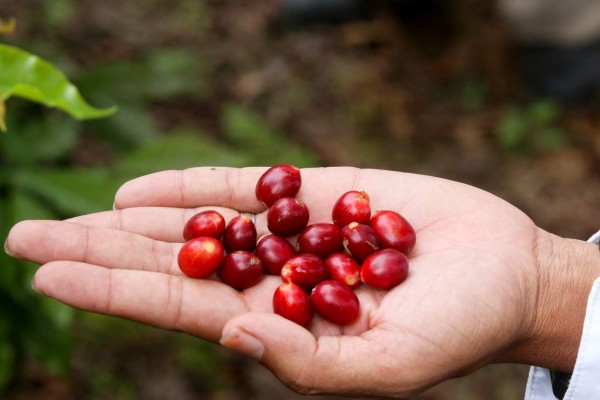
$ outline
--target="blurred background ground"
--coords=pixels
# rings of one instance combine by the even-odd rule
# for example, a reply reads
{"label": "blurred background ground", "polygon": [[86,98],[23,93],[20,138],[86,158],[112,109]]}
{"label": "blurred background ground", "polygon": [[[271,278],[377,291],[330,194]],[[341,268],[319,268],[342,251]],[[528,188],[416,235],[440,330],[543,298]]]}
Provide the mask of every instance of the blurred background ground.
{"label": "blurred background ground", "polygon": [[[585,239],[599,227],[600,123],[597,104],[567,110],[547,101],[526,99],[518,74],[519,50],[511,34],[496,13],[493,3],[470,0],[373,2],[375,11],[367,18],[338,24],[294,28],[273,24],[277,11],[277,0],[79,1],[1,0],[0,18],[16,17],[18,32],[0,39],[40,55],[65,71],[96,106],[119,105],[120,111],[108,120],[77,123],[60,113],[11,98],[8,104],[9,135],[3,138],[1,167],[16,179],[4,182],[0,192],[4,199],[3,234],[13,222],[27,218],[58,217],[110,208],[115,187],[127,178],[160,169],[215,164],[233,165],[266,164],[291,160],[299,165],[342,165],[399,170],[443,177],[479,186],[522,208],[540,226],[559,235]],[[106,317],[74,312],[51,302],[6,291],[16,306],[1,325],[7,346],[0,344],[2,399],[274,399],[295,397],[261,367],[246,359],[193,338]],[[417,397],[421,400],[517,399],[523,396],[527,370],[525,366],[491,366],[467,377],[444,383]],[[25,292],[33,266],[18,266],[20,272],[3,272],[2,279],[21,281]],[[44,334],[19,336],[15,324],[38,329]],[[14,261],[4,257],[2,270],[10,270]]]}

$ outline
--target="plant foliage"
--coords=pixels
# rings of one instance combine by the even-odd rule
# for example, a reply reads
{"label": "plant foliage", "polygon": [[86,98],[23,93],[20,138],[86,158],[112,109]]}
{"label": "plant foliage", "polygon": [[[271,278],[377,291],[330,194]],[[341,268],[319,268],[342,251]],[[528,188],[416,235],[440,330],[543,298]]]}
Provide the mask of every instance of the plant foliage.
{"label": "plant foliage", "polygon": [[[70,82],[63,73],[39,57],[16,47],[0,44],[0,98],[0,103],[5,103],[11,96],[17,96],[52,107],[60,108],[76,119],[86,119],[107,117],[115,112],[115,108],[100,109],[93,107],[86,102],[75,85]],[[5,130],[6,126],[4,119],[4,104],[0,104],[0,129]]]}

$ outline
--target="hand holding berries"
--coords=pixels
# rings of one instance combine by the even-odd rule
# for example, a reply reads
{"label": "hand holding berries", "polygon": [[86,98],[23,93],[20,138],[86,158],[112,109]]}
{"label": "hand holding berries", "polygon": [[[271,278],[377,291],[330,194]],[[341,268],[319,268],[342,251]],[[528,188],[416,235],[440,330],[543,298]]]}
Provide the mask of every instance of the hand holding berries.
{"label": "hand holding berries", "polygon": [[[415,232],[405,218],[392,211],[379,211],[371,218],[370,196],[364,191],[349,191],[340,196],[331,209],[332,222],[322,222],[309,225],[309,208],[303,201],[295,198],[301,187],[301,174],[299,169],[293,166],[282,164],[270,168],[258,179],[255,191],[257,200],[269,207],[267,214],[267,226],[271,233],[257,242],[257,231],[252,220],[247,215],[239,215],[225,225],[224,218],[215,211],[205,211],[192,217],[184,226],[184,239],[189,240],[180,251],[179,260],[181,270],[188,276],[206,278],[216,271],[222,282],[238,290],[247,289],[262,281],[265,271],[280,275],[283,283],[273,294],[273,312],[305,327],[309,326],[314,310],[323,318],[340,325],[352,324],[360,314],[359,300],[353,291],[362,282],[375,289],[389,290],[404,281],[408,274],[408,259],[401,251],[409,252],[415,244]],[[296,249],[284,238],[297,234]],[[226,254],[218,240],[222,237]]]}
{"label": "hand holding berries", "polygon": [[[387,208],[416,223],[418,242],[407,256],[411,269],[404,282],[390,290],[370,286],[366,271],[382,278],[373,267],[364,267],[371,254],[360,266],[364,281],[353,291],[360,300],[358,318],[344,326],[324,319],[316,310],[308,290],[299,288],[299,296],[282,302],[288,312],[274,306],[275,293],[282,284],[282,276],[266,274],[254,287],[238,290],[220,282],[218,269],[206,279],[191,279],[183,275],[173,260],[181,248],[182,225],[164,221],[181,221],[193,208],[217,206],[226,221],[231,221],[241,210],[257,214],[258,237],[267,233],[266,208],[255,197],[252,190],[264,169],[197,168],[183,172],[167,171],[131,181],[118,191],[115,211],[78,217],[65,221],[24,221],[14,226],[5,243],[9,254],[41,264],[32,283],[38,292],[83,310],[104,313],[190,334],[211,341],[256,358],[284,382],[303,393],[336,393],[355,396],[409,398],[441,381],[495,362],[530,362],[540,366],[572,369],[580,337],[571,327],[583,325],[586,292],[596,278],[597,246],[552,235],[538,227],[521,211],[484,191],[446,180],[412,174],[344,168],[302,169],[303,188],[296,195],[311,211],[310,224],[334,222],[329,216],[338,197],[356,188],[369,194],[373,207],[371,219]],[[561,328],[561,355],[556,354],[554,346],[542,347],[543,354],[537,353],[539,340],[552,339],[555,327]],[[329,280],[347,284],[337,276],[356,276],[339,266],[329,270]],[[575,264],[567,272],[557,260],[566,256]],[[560,293],[560,308],[546,293]],[[295,236],[285,238],[296,252]],[[363,221],[350,221],[366,225],[377,233],[378,229]],[[541,281],[544,293],[536,291]],[[378,238],[381,246],[385,246],[385,238]],[[551,324],[558,319],[567,323]],[[274,309],[287,317],[272,313]]]}

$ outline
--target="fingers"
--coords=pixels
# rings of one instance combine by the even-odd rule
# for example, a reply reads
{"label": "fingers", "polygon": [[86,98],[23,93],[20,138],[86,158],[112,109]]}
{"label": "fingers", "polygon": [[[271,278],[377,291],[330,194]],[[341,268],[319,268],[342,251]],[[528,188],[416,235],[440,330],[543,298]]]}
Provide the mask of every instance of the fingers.
{"label": "fingers", "polygon": [[178,171],[173,170],[160,172],[135,179],[126,183],[118,190],[115,200],[115,207],[119,209],[130,207],[148,206],[183,207],[196,207],[206,205],[225,207],[241,211],[255,213],[264,210],[264,206],[255,198],[255,185],[265,168],[212,168],[206,167],[189,169]]}
{"label": "fingers", "polygon": [[[125,183],[117,192],[115,203],[116,208],[147,206],[180,207],[219,206],[246,212],[258,213],[266,209],[256,198],[255,193],[256,183],[266,168],[216,168],[202,167],[178,171],[165,171],[141,177]],[[297,196],[303,200],[331,202],[345,191],[353,189],[357,184],[362,185],[371,178],[361,182],[360,177],[361,171],[353,168],[313,168],[302,170],[303,186]]]}
{"label": "fingers", "polygon": [[[69,222],[85,225],[125,231],[148,237],[155,240],[174,243],[180,243],[184,242],[183,233],[183,228],[188,219],[194,215],[209,208],[189,208],[151,207],[137,207],[119,210],[109,211],[80,216],[67,220]],[[219,212],[228,221],[240,213],[227,208],[215,207],[209,209]],[[262,218],[257,217],[257,229],[260,236],[263,223]]]}
{"label": "fingers", "polygon": [[[388,209],[404,213],[424,226],[434,222],[441,215],[449,211],[457,213],[472,208],[465,200],[475,195],[470,188],[437,178],[391,171],[375,170],[363,170],[346,167],[302,169],[302,187],[297,197],[308,204],[310,211],[310,221],[329,221],[331,217],[331,208],[340,195],[350,190],[363,190],[371,195],[371,207],[373,211]],[[224,207],[243,212],[258,213],[265,211],[265,207],[258,202],[255,195],[255,185],[266,168],[219,168],[201,167],[178,171],[165,171],[141,177],[125,183],[116,194],[115,207],[119,209],[150,206],[191,208],[196,207]]]}
{"label": "fingers", "polygon": [[8,236],[6,243],[7,250],[16,257],[27,259],[40,264],[60,260],[83,262],[103,266],[109,268],[116,268],[142,270],[177,275],[182,275],[177,263],[177,254],[181,245],[154,240],[143,236],[123,231],[99,227],[92,227],[73,223],[54,221],[24,221],[14,226]]}
{"label": "fingers", "polygon": [[212,341],[218,340],[225,323],[234,316],[248,310],[241,294],[233,289],[216,281],[188,279],[184,277],[142,271],[109,269],[78,262],[53,262],[40,267],[34,277],[33,286],[40,292],[71,306],[84,310],[126,318],[166,329],[185,331]]}
{"label": "fingers", "polygon": [[[279,377],[285,383],[296,391],[307,394],[340,393],[354,395],[367,393],[383,395],[392,395],[391,384],[397,385],[402,378],[399,374],[402,356],[390,350],[399,341],[390,334],[384,347],[380,341],[373,339],[373,330],[362,336],[321,336],[317,338],[307,330],[294,323],[273,314],[263,314],[247,313],[234,318],[226,324],[220,341],[222,345],[256,358]],[[393,392],[396,396],[402,391],[395,387]]]}

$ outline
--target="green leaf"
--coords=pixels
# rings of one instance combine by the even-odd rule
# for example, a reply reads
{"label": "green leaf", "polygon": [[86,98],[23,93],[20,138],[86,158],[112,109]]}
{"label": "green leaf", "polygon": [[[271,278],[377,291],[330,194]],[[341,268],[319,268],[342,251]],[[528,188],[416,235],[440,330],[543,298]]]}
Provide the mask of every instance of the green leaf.
{"label": "green leaf", "polygon": [[518,150],[520,146],[522,146],[527,134],[528,122],[524,113],[516,109],[511,109],[501,122],[499,127],[496,133],[496,137],[500,145],[507,150]]}
{"label": "green leaf", "polygon": [[117,171],[133,176],[168,169],[181,169],[204,165],[244,166],[250,164],[252,159],[242,152],[230,147],[226,147],[213,140],[194,131],[185,128],[166,136],[162,137],[134,151],[117,166]]}
{"label": "green leaf", "polygon": [[162,48],[151,52],[147,56],[146,65],[149,80],[142,86],[146,97],[152,99],[160,100],[173,98],[177,96],[190,95],[197,97],[204,97],[208,90],[209,78],[208,66],[204,59],[199,55],[186,50]]}
{"label": "green leaf", "polygon": [[13,219],[12,224],[25,220],[36,219],[53,219],[57,217],[47,206],[45,203],[21,190],[15,190],[13,194],[10,198],[10,202],[12,203]]}
{"label": "green leaf", "polygon": [[108,119],[97,120],[86,123],[88,129],[119,149],[127,149],[137,146],[142,145],[159,137],[160,133],[154,122],[150,113],[134,102],[128,102],[120,108],[120,112],[113,117]]}
{"label": "green leaf", "polygon": [[302,167],[318,166],[319,162],[315,154],[290,141],[286,136],[270,127],[261,117],[238,105],[231,105],[223,112],[222,121],[223,129],[227,138],[234,144],[236,148],[254,155],[255,162],[265,165],[281,163],[286,163]]}
{"label": "green leaf", "polygon": [[105,117],[115,112],[116,108],[99,109],[91,106],[83,98],[76,87],[66,78],[64,74],[47,62],[34,55],[16,47],[0,44],[0,95],[6,101],[12,96],[22,97],[32,101],[41,103],[50,107],[58,107],[77,119],[85,119]]}
{"label": "green leaf", "polygon": [[532,105],[528,111],[528,115],[531,125],[538,127],[548,126],[555,122],[559,118],[561,111],[560,107],[554,102],[547,100],[543,101],[540,101]]}
{"label": "green leaf", "polygon": [[81,73],[76,80],[79,86],[93,99],[105,101],[118,99],[122,103],[138,103],[150,100],[165,100],[183,96],[205,98],[208,87],[210,69],[208,64],[200,55],[181,49],[158,48],[148,52],[140,58],[98,66]]}
{"label": "green leaf", "polygon": [[122,181],[103,170],[85,169],[87,170],[61,170],[28,172],[30,171],[21,171],[15,178],[17,185],[31,193],[44,199],[54,209],[66,217],[81,214],[85,214],[110,209],[113,203],[115,193]]}
{"label": "green leaf", "polygon": [[51,162],[66,158],[77,144],[77,140],[79,124],[65,114],[57,112],[48,113],[44,118],[31,118],[31,116],[40,110],[42,106],[24,101],[15,102],[8,119],[8,124],[14,132],[18,132],[18,135],[10,135],[3,137],[0,146],[0,151],[8,164],[13,168],[17,169],[26,166],[35,166],[40,161]]}

